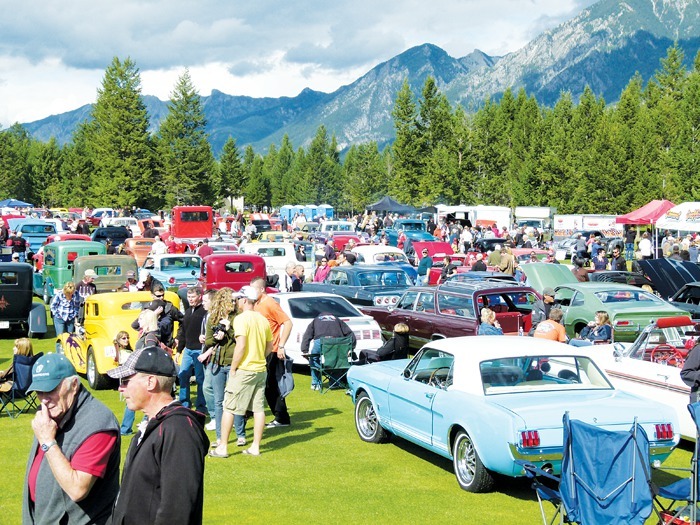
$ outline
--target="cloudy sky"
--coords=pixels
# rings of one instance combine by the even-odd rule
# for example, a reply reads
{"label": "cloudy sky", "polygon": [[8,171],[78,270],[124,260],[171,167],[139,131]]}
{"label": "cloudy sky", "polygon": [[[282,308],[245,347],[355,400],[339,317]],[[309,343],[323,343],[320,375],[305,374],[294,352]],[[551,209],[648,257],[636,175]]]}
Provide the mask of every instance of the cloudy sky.
{"label": "cloudy sky", "polygon": [[181,0],[79,0],[43,2],[3,0],[0,21],[0,129],[17,122],[30,122],[94,102],[105,70],[115,56],[132,58],[140,70],[143,92],[167,100],[179,75],[188,67],[199,94],[208,96],[213,88],[231,95],[266,96],[294,96],[306,87],[328,93],[356,79],[373,67],[413,46],[431,42],[457,58],[479,49],[490,55],[502,55],[519,49],[541,32],[575,16],[595,0],[293,0],[201,0],[197,2]]}

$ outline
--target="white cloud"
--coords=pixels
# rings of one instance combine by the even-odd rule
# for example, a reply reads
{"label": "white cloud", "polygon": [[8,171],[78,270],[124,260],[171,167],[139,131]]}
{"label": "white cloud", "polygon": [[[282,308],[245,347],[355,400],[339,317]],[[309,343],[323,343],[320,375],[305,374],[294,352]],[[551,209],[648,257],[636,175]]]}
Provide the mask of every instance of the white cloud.
{"label": "white cloud", "polygon": [[441,47],[454,57],[462,57],[477,48],[491,55],[502,55],[521,48],[539,32],[575,15],[594,0],[432,0],[338,1],[314,0],[282,1],[202,0],[196,3],[179,0],[76,0],[60,3],[5,0],[0,25],[0,116],[0,125],[32,121],[94,102],[104,71],[114,56],[132,58],[141,71],[143,92],[166,100],[184,67],[188,67],[198,91],[206,96],[213,88],[233,95],[264,96],[294,96],[305,87],[328,92],[355,80],[374,66],[416,45],[431,43]]}

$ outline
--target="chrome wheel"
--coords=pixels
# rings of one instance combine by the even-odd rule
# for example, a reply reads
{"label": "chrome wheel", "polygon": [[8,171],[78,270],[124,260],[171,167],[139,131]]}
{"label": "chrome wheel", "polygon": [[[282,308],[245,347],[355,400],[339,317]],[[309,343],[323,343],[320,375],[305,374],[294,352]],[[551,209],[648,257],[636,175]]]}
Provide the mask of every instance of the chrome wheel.
{"label": "chrome wheel", "polygon": [[462,430],[458,432],[453,443],[453,465],[456,478],[461,488],[470,492],[486,492],[492,488],[494,482],[490,473],[483,465],[479,457],[473,442],[468,434]]}
{"label": "chrome wheel", "polygon": [[364,391],[357,398],[355,409],[355,420],[357,432],[362,440],[367,442],[378,443],[386,440],[387,435],[385,430],[380,425],[375,409],[371,400]]}

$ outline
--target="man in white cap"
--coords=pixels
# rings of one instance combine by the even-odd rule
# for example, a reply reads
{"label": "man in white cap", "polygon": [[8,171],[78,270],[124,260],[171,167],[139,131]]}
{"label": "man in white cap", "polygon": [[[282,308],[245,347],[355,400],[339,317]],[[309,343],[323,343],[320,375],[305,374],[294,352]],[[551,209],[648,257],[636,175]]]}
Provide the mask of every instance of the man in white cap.
{"label": "man in white cap", "polygon": [[41,406],[32,422],[34,437],[27,466],[22,507],[22,524],[64,523],[106,523],[119,490],[120,436],[118,423],[113,413],[82,386],[73,366],[64,355],[50,353],[39,358],[33,366],[30,390],[36,392]]}
{"label": "man in white cap", "polygon": [[96,293],[97,289],[94,281],[97,276],[96,272],[92,269],[87,269],[84,273],[83,279],[78,283],[76,287],[76,291],[81,300],[81,304],[84,304],[86,298],[95,293]]}
{"label": "man in white cap", "polygon": [[186,408],[172,396],[177,371],[172,357],[159,347],[147,347],[132,353],[122,366],[107,372],[110,376],[120,380],[119,392],[123,395],[129,410],[142,410],[148,419],[139,426],[139,430],[132,439],[125,461],[121,487],[112,515],[112,523],[159,523],[196,525],[202,523],[204,459],[210,443],[203,428],[205,416]]}
{"label": "man in white cap", "polygon": [[[243,450],[243,455],[260,456],[260,445],[265,425],[265,415],[266,359],[273,349],[273,337],[269,322],[263,315],[253,309],[259,297],[258,291],[253,286],[244,286],[234,296],[240,313],[235,318],[233,324],[236,342],[228,381],[225,390],[221,428],[221,437],[218,447],[210,452],[210,456],[223,458],[228,457],[228,440],[236,415],[237,425],[249,409],[254,415],[254,438],[250,448]],[[240,428],[236,428],[240,439]]]}

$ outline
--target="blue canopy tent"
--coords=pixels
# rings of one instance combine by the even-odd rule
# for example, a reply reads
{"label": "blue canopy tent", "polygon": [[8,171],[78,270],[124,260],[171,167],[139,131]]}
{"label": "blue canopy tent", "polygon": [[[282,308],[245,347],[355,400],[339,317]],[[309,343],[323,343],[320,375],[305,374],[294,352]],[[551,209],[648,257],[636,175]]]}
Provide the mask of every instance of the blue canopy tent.
{"label": "blue canopy tent", "polygon": [[22,208],[33,207],[33,204],[29,203],[16,199],[5,199],[0,202],[0,207],[18,208]]}

